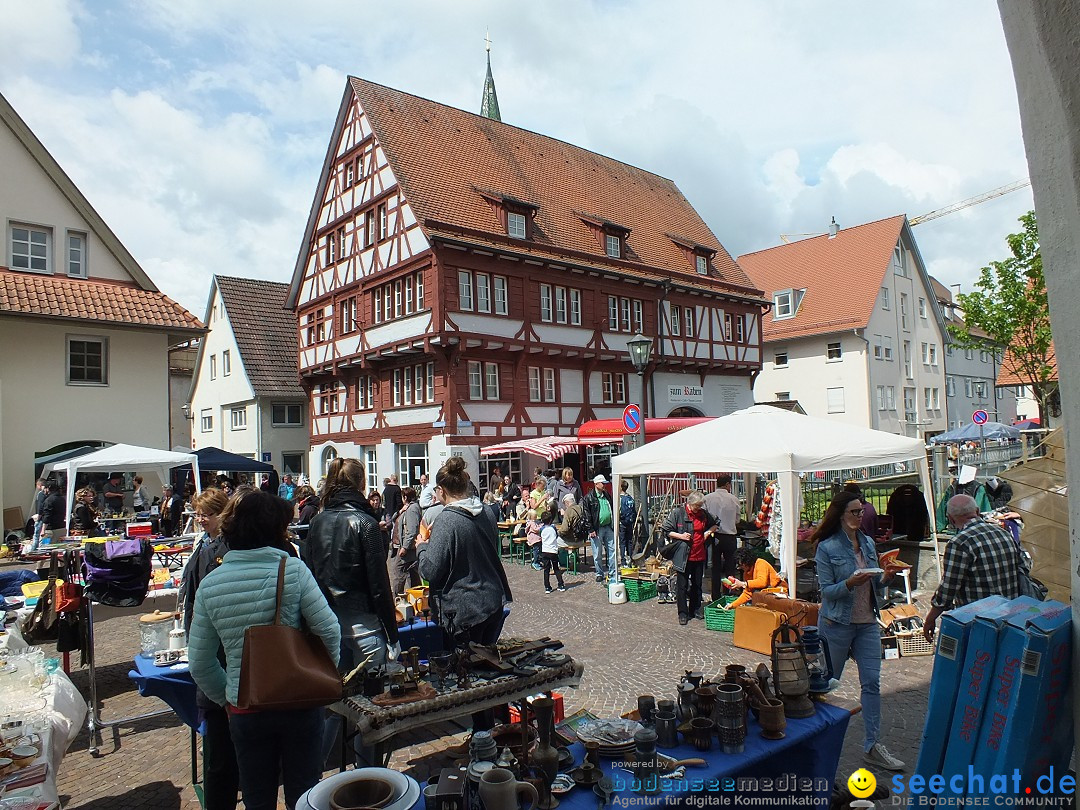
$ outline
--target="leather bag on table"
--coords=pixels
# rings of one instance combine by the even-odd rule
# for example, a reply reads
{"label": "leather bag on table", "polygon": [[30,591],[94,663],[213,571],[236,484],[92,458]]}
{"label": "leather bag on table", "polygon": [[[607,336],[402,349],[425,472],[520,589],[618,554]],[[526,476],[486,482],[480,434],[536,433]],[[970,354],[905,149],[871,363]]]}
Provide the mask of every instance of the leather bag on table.
{"label": "leather bag on table", "polygon": [[23,637],[32,644],[44,641],[52,641],[57,639],[59,614],[56,605],[56,583],[58,572],[58,552],[50,552],[50,571],[47,585],[40,595],[33,611],[23,626]]}
{"label": "leather bag on table", "polygon": [[252,626],[246,630],[241,664],[237,708],[247,710],[294,710],[326,706],[341,700],[343,696],[342,679],[322,640],[310,632],[281,624],[281,606],[283,595],[286,558],[282,558],[278,570],[276,604],[273,624]]}
{"label": "leather bag on table", "polygon": [[787,617],[788,623],[798,627],[809,626],[816,626],[818,622],[818,616],[819,604],[800,599],[792,599],[773,593],[759,591],[751,594],[751,605],[762,607],[782,613]]}
{"label": "leather bag on table", "polygon": [[64,579],[56,583],[56,608],[59,613],[77,613],[82,605],[83,586],[77,581],[77,570],[72,552],[68,551],[64,553]]}
{"label": "leather bag on table", "polygon": [[768,655],[772,652],[772,633],[785,620],[785,614],[768,608],[749,605],[743,605],[735,609],[733,644],[737,647]]}

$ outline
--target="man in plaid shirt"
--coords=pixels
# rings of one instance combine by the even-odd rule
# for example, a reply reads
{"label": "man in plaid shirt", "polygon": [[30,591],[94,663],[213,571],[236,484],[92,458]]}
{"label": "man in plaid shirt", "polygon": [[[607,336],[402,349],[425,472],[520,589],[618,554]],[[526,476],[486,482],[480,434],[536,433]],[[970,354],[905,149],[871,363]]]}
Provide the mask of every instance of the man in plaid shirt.
{"label": "man in plaid shirt", "polygon": [[981,518],[976,501],[970,495],[960,494],[948,500],[946,516],[949,522],[958,532],[946,545],[942,580],[931,601],[932,607],[924,622],[924,634],[928,641],[933,639],[937,619],[941,612],[968,604],[992,595],[999,595],[1009,599],[1019,597],[1022,592],[1021,577],[1029,575],[1030,566],[1018,545],[1006,530]]}

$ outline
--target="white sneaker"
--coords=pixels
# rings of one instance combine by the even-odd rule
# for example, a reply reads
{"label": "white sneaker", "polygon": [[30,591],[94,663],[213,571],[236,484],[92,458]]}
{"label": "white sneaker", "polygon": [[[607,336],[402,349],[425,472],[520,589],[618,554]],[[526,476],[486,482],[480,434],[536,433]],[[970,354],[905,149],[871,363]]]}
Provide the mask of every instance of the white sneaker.
{"label": "white sneaker", "polygon": [[890,771],[902,771],[906,767],[904,762],[891,755],[885,747],[879,743],[875,743],[871,749],[864,754],[864,762],[871,765]]}

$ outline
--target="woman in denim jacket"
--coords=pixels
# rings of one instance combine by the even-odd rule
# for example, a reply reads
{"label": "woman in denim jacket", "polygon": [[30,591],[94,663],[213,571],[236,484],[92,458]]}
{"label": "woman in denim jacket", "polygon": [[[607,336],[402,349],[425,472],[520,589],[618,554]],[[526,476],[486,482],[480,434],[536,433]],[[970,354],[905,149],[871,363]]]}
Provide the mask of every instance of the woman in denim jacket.
{"label": "woman in denim jacket", "polygon": [[853,657],[858,668],[861,688],[862,711],[865,725],[864,761],[881,769],[899,771],[905,767],[904,763],[890,754],[878,740],[880,732],[880,675],[882,651],[877,619],[878,611],[876,587],[889,581],[899,568],[888,566],[881,575],[857,570],[878,568],[878,559],[874,541],[859,529],[864,509],[858,495],[850,492],[842,492],[835,496],[810,540],[817,542],[816,565],[822,600],[820,615],[820,632],[827,644],[836,680],[841,677],[847,657]]}

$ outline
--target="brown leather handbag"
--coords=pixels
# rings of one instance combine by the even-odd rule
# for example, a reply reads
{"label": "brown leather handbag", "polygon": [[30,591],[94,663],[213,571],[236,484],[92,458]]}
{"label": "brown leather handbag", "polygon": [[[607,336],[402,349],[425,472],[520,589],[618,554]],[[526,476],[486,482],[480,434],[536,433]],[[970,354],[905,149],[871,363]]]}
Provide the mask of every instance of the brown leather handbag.
{"label": "brown leather handbag", "polygon": [[238,709],[270,711],[295,710],[325,706],[341,700],[343,696],[342,679],[322,640],[308,631],[281,624],[281,608],[286,560],[283,556],[278,570],[276,604],[273,624],[251,626],[246,630],[241,664],[237,703]]}

